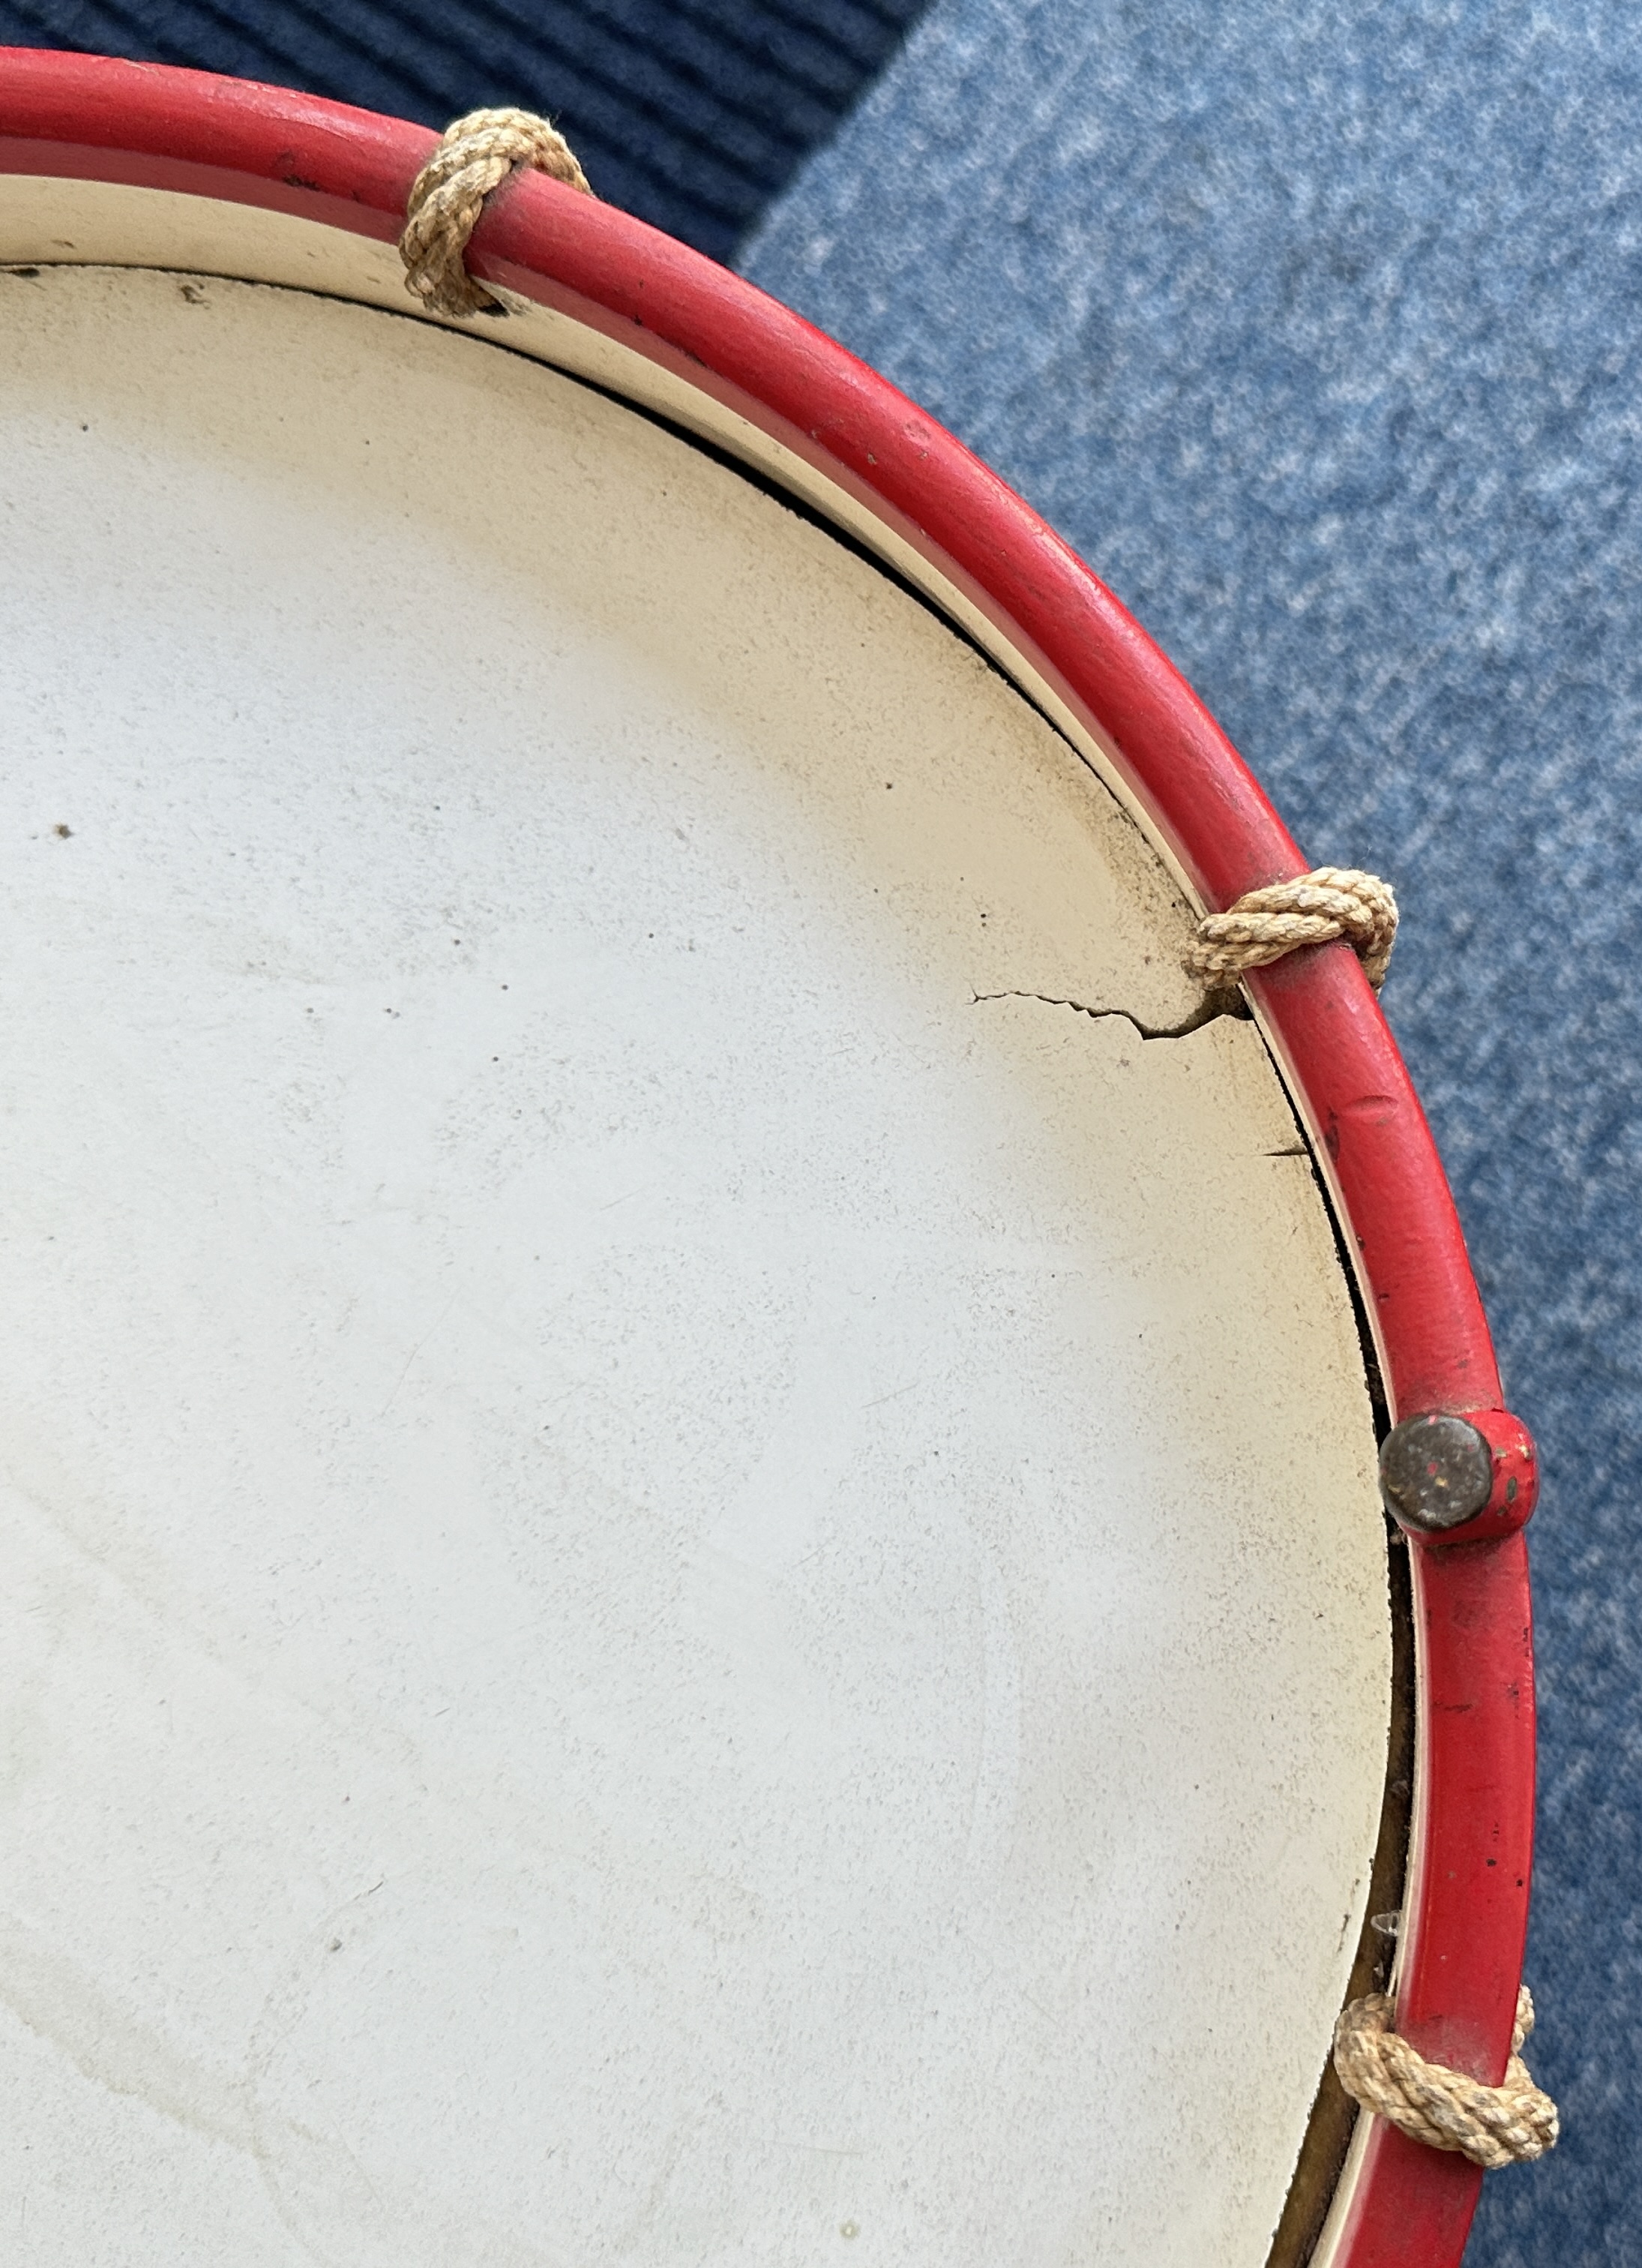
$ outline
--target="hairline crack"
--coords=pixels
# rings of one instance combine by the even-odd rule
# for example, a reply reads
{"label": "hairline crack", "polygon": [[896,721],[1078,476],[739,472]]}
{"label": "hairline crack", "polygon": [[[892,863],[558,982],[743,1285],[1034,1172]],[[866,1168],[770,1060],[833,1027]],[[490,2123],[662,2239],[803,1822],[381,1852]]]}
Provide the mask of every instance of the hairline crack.
{"label": "hairline crack", "polygon": [[1007,999],[1023,999],[1066,1008],[1096,1021],[1114,1018],[1126,1021],[1143,1042],[1184,1038],[1223,1016],[1246,1020],[1250,1012],[1238,990],[1219,988],[1206,991],[1196,1007],[1177,1025],[1150,1026],[1125,1008],[1094,1006],[1072,998],[1013,989],[993,992],[972,992],[972,1005]]}

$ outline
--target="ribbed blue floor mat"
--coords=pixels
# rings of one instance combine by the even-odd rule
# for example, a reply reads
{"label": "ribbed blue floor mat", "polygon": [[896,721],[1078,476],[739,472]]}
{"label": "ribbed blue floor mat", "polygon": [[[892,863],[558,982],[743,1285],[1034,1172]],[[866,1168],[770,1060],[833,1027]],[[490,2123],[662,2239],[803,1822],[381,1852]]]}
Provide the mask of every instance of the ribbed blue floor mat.
{"label": "ribbed blue floor mat", "polygon": [[809,152],[825,139],[894,51],[927,0],[285,0],[285,4],[213,4],[213,0],[0,0],[0,44],[71,48],[199,68],[293,86],[438,127],[478,105],[513,103],[552,115],[574,145],[598,195],[723,260]]}

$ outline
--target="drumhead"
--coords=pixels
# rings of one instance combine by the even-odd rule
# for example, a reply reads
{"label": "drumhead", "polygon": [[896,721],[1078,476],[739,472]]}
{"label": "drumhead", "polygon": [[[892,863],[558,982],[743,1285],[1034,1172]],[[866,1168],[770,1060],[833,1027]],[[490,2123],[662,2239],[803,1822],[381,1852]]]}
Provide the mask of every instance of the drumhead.
{"label": "drumhead", "polygon": [[1045,717],[883,566],[675,428],[493,342],[314,293],[150,269],[62,268],[2,277],[4,1028],[5,1714],[0,2139],[39,2264],[789,2264],[1260,2263],[1282,2207],[1362,1924],[1386,1765],[1390,1640],[1374,1425],[1350,1289],[1306,1142],[1254,1024],[1202,1022],[1179,961],[1191,917],[1158,850]]}

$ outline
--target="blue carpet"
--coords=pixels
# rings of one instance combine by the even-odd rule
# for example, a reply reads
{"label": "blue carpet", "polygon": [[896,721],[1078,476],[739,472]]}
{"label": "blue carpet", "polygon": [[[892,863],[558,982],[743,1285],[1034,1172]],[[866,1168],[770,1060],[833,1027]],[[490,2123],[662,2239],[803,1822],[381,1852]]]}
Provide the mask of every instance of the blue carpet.
{"label": "blue carpet", "polygon": [[886,62],[927,0],[0,0],[0,44],[71,48],[209,70],[304,89],[439,128],[473,107],[511,103],[550,114],[573,144],[597,194],[722,260]]}
{"label": "blue carpet", "polygon": [[1549,1484],[1534,1535],[1543,1689],[1543,1835],[1528,1968],[1542,2012],[1532,2066],[1564,2106],[1566,2140],[1547,2162],[1489,2176],[1470,2268],[1573,2268],[1641,2261],[1642,1587],[1636,1441],[1642,1432],[1642,15],[1604,0],[1388,0],[1352,9],[1298,0],[941,0],[839,138],[807,168],[744,255],[747,272],[879,365],[986,457],[1068,536],[1184,667],[1255,765],[1313,859],[1370,866],[1395,880],[1405,918],[1386,1003],[1437,1129],[1500,1342],[1510,1397],[1540,1437]]}

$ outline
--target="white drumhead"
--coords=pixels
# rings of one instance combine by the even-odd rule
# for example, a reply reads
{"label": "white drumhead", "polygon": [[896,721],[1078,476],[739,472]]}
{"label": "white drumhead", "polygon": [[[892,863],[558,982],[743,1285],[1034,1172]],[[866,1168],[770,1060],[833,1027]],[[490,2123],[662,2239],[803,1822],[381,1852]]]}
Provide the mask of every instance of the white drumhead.
{"label": "white drumhead", "polygon": [[1156,855],[1068,746],[939,619],[837,538],[656,423],[492,343],[300,292],[135,270],[0,277],[1,608],[4,1607],[0,2219],[38,2266],[949,2268],[1262,2261],[1295,2158],[1360,1926],[1384,1774],[1389,1640],[1371,1416],[1346,1285],[1295,1122],[1250,1023],[1143,1040],[1187,1014],[1184,910]]}

